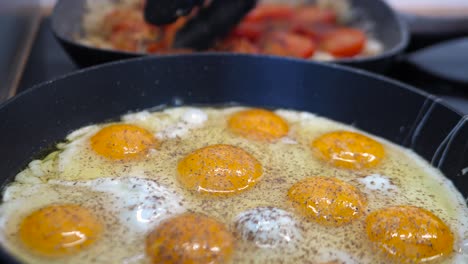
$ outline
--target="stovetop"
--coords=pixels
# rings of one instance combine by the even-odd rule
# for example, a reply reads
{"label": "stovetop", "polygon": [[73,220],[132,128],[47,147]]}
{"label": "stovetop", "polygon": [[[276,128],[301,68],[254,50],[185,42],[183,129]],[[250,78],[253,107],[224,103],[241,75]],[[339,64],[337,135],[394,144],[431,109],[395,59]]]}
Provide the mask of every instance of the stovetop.
{"label": "stovetop", "polygon": [[39,83],[56,78],[67,73],[69,73],[79,69],[68,56],[54,37],[50,25],[50,19],[45,17],[42,21],[37,34],[28,59],[18,86],[18,92],[22,92]]}
{"label": "stovetop", "polygon": [[[50,23],[50,19],[46,17],[41,21],[39,29],[23,71],[21,75],[17,89],[18,93],[24,91],[37,84],[48,80],[56,78],[64,74],[72,72],[78,69],[64,51],[54,37],[51,31]],[[459,84],[455,84],[426,75],[410,67],[396,64],[386,75],[387,76],[415,86],[440,97],[450,106],[463,114],[468,115],[468,87]]]}

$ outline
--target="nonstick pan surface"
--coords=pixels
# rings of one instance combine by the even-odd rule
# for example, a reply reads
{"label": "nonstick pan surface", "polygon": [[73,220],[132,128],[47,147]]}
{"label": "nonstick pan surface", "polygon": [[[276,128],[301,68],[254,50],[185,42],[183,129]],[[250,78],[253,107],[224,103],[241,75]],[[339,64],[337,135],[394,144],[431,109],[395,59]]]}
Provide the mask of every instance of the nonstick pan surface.
{"label": "nonstick pan surface", "polygon": [[[381,41],[385,49],[383,53],[379,55],[368,57],[336,60],[335,62],[351,66],[365,69],[377,72],[384,72],[392,62],[396,56],[402,52],[408,44],[409,36],[408,30],[405,24],[401,22],[397,14],[382,0],[350,0],[351,5],[356,12],[356,20],[353,24],[361,25],[370,23],[373,27],[372,31],[376,38]],[[146,55],[145,54],[95,48],[81,44],[76,40],[76,36],[83,36],[82,21],[83,16],[86,11],[86,0],[59,0],[54,9],[52,16],[52,29],[56,37],[73,60],[80,66],[88,66],[123,59]]]}
{"label": "nonstick pan surface", "polygon": [[[286,108],[310,112],[349,124],[412,149],[439,168],[449,177],[464,196],[468,197],[468,119],[444,105],[436,98],[413,88],[394,81],[358,70],[335,65],[327,65],[299,60],[224,54],[220,55],[187,55],[165,56],[157,58],[146,57],[94,67],[36,86],[0,106],[0,161],[1,181],[4,186],[34,158],[64,138],[69,132],[82,126],[111,119],[128,112],[164,105],[168,106],[186,104],[218,105],[228,103],[275,108]],[[12,262],[5,253],[0,253],[0,260]]]}

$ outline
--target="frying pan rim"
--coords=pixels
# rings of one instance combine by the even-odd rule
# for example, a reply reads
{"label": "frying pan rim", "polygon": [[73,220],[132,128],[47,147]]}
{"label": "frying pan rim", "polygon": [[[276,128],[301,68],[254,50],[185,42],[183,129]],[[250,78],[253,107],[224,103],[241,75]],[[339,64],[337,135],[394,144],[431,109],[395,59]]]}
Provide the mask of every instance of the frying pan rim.
{"label": "frying pan rim", "polygon": [[[383,60],[387,58],[390,58],[399,54],[409,45],[410,35],[409,29],[406,22],[391,8],[389,4],[382,0],[378,0],[389,12],[393,20],[396,21],[400,35],[400,41],[391,48],[377,55],[351,58],[334,59],[331,63],[364,63]],[[58,40],[62,41],[68,45],[75,46],[81,49],[87,49],[98,52],[116,55],[121,55],[131,57],[154,57],[158,58],[166,55],[156,54],[151,54],[140,52],[119,51],[119,50],[95,47],[83,44],[64,35],[56,28],[57,22],[57,10],[59,6],[64,0],[58,0],[53,9],[51,17],[51,26],[53,34]],[[264,57],[268,57],[272,55],[257,54],[252,56]],[[220,54],[237,54],[239,53],[218,52]],[[315,61],[310,59],[299,59],[308,62]],[[286,57],[277,56],[284,59]]]}
{"label": "frying pan rim", "polygon": [[222,59],[237,57],[245,57],[254,60],[285,61],[289,61],[305,65],[310,64],[329,69],[334,69],[355,74],[394,85],[425,97],[432,100],[436,100],[442,105],[461,117],[466,116],[460,112],[460,111],[449,105],[439,97],[424,91],[416,87],[388,77],[354,67],[332,63],[326,63],[314,61],[307,61],[300,59],[284,57],[265,55],[259,57],[255,55],[247,54],[225,53],[214,52],[212,53],[175,54],[165,55],[161,55],[157,57],[153,56],[144,56],[113,61],[84,68],[74,71],[34,85],[24,91],[0,104],[0,112],[10,104],[11,104],[25,96],[50,84],[72,76],[79,75],[85,72],[99,70],[100,68],[117,67],[122,64],[129,64],[146,61],[183,58],[200,57],[212,57]]}

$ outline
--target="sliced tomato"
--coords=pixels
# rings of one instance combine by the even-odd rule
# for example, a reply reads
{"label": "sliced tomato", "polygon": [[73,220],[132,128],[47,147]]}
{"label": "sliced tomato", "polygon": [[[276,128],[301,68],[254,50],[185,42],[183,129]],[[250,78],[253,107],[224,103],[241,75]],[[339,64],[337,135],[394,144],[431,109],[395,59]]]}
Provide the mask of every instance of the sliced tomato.
{"label": "sliced tomato", "polygon": [[242,22],[234,29],[232,34],[236,37],[245,38],[246,38],[252,41],[257,41],[264,32],[267,27],[266,23],[246,21]]}
{"label": "sliced tomato", "polygon": [[110,13],[105,16],[102,27],[103,27],[104,31],[109,31],[113,33],[118,32],[127,31],[125,32],[146,31],[153,26],[146,24],[144,20],[142,15],[134,10],[128,9],[117,9]]}
{"label": "sliced tomato", "polygon": [[162,50],[165,47],[160,43],[162,42],[152,42],[154,43],[149,43],[146,48],[147,52],[150,53],[157,53],[157,52]]}
{"label": "sliced tomato", "polygon": [[315,27],[307,25],[299,24],[291,26],[293,27],[291,31],[300,35],[311,38],[312,39],[318,39],[318,33],[315,29]]}
{"label": "sliced tomato", "polygon": [[258,47],[246,39],[239,39],[239,40],[235,42],[233,46],[233,50],[234,52],[250,54],[258,54],[260,51]]}
{"label": "sliced tomato", "polygon": [[137,51],[137,41],[124,32],[115,32],[110,36],[109,41],[115,49],[124,51],[135,52]]}
{"label": "sliced tomato", "polygon": [[116,34],[121,33],[126,34],[130,36],[134,36],[136,39],[134,40],[139,40],[148,38],[153,36],[158,33],[157,32],[157,28],[153,26],[151,26],[147,24],[142,21],[125,21],[125,20],[121,22],[123,23],[119,23],[114,26],[112,34]]}
{"label": "sliced tomato", "polygon": [[117,9],[105,15],[102,21],[101,28],[104,33],[109,33],[113,31],[114,31],[114,29],[115,25],[119,23],[125,18],[126,14],[123,10],[122,10]]}
{"label": "sliced tomato", "polygon": [[233,37],[231,37],[223,41],[220,46],[219,45],[217,51],[224,51],[242,53],[252,54],[256,54],[260,53],[260,49],[254,44],[252,42],[245,38]]}
{"label": "sliced tomato", "polygon": [[331,32],[336,30],[337,26],[329,24],[325,24],[320,23],[316,24],[293,24],[292,27],[292,31],[301,35],[309,37],[315,40],[320,40],[325,36]]}
{"label": "sliced tomato", "polygon": [[366,42],[366,36],[364,32],[360,30],[351,28],[340,28],[326,35],[322,40],[320,44],[321,48],[326,51],[337,57],[351,57],[357,55],[362,52]]}
{"label": "sliced tomato", "polygon": [[337,18],[337,14],[333,10],[318,8],[320,7],[307,5],[308,6],[301,6],[297,8],[294,12],[293,17],[293,21],[296,23],[302,23],[306,24],[321,23],[336,24]]}
{"label": "sliced tomato", "polygon": [[168,49],[160,50],[160,51],[156,53],[161,54],[187,54],[192,53],[195,51],[191,49],[180,48],[174,49],[176,48],[172,48]]}
{"label": "sliced tomato", "polygon": [[314,54],[315,50],[315,43],[310,38],[299,35],[294,33],[284,32],[274,32],[268,37],[264,40],[263,53],[267,54],[300,58],[309,58]]}
{"label": "sliced tomato", "polygon": [[290,5],[282,4],[260,4],[250,12],[247,15],[244,19],[245,21],[256,22],[270,20],[283,20],[290,19],[294,13],[294,9]]}

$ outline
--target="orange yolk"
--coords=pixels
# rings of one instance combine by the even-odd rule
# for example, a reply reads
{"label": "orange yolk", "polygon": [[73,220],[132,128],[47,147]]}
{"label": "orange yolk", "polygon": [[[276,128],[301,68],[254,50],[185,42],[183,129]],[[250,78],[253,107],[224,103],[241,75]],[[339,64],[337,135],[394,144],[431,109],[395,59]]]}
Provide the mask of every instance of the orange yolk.
{"label": "orange yolk", "polygon": [[167,220],[161,224],[147,236],[146,243],[146,252],[153,263],[170,264],[174,263],[185,264],[226,263],[230,260],[233,253],[234,238],[224,225],[211,218],[199,214],[187,213]]}
{"label": "orange yolk", "polygon": [[91,145],[93,150],[98,154],[106,158],[113,160],[131,160],[139,158],[147,154],[148,151],[152,148],[157,147],[158,143],[155,137],[148,131],[142,128],[133,125],[123,124],[115,124],[103,128],[91,138]]}
{"label": "orange yolk", "polygon": [[94,243],[102,231],[102,225],[90,210],[77,205],[65,204],[67,205],[53,205],[45,207],[34,212],[25,218],[22,222],[19,229],[19,235],[22,242],[30,249],[39,254],[50,257],[56,257],[74,254]]}
{"label": "orange yolk", "polygon": [[286,121],[274,113],[273,112],[261,109],[251,109],[238,112],[232,115],[228,121],[228,126],[231,131],[239,135],[253,140],[270,141],[280,138],[288,134],[289,127]]}
{"label": "orange yolk", "polygon": [[375,167],[384,158],[385,154],[383,146],[376,141],[366,136],[354,132],[342,131],[336,131],[334,132],[327,133],[314,140],[311,145],[314,152],[315,156],[324,161],[328,162],[334,166],[350,169],[362,169]]}
{"label": "orange yolk", "polygon": [[452,233],[447,225],[435,215],[429,211],[424,209],[412,206],[397,206],[386,208],[370,213],[365,221],[366,225],[366,231],[369,239],[393,258],[399,262],[422,262],[432,260],[449,254],[453,251],[454,238]]}
{"label": "orange yolk", "polygon": [[336,178],[322,177],[311,177],[298,182],[291,187],[288,192],[288,197],[295,207],[304,215],[310,219],[320,224],[327,226],[341,226],[361,217],[363,215],[367,205],[367,201],[364,195],[355,187]]}
{"label": "orange yolk", "polygon": [[187,189],[214,195],[224,195],[235,194],[245,190],[255,185],[263,173],[262,165],[252,155],[240,148],[229,145],[213,145],[196,150],[188,155],[179,162],[178,167],[178,179]]}

